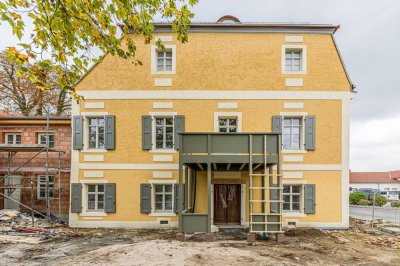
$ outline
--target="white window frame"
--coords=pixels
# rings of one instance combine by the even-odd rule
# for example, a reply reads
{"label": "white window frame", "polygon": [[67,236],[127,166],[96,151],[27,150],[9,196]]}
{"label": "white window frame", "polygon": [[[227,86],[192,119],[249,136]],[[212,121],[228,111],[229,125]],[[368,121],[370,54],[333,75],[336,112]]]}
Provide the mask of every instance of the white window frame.
{"label": "white window frame", "polygon": [[[293,138],[293,134],[291,131],[290,135],[291,139],[290,142],[290,146],[289,148],[285,148],[287,150],[301,150],[303,145],[303,135],[304,119],[301,117],[283,117],[282,122],[282,144],[284,148],[284,146],[284,129],[289,127],[292,131],[293,128],[299,128],[299,147],[297,148],[293,147],[294,140]],[[285,124],[285,120],[289,120],[291,121],[291,125],[290,126],[286,126]],[[293,121],[294,119],[299,120],[299,125],[293,125]]]}
{"label": "white window frame", "polygon": [[[105,211],[105,184],[103,183],[99,183],[101,184],[86,184],[86,208],[87,212],[97,212],[104,213]],[[91,194],[95,195],[95,209],[89,209],[89,195]],[[103,195],[103,209],[98,209],[98,203],[99,203],[98,199],[98,195]],[[89,192],[89,186],[95,186],[95,192]],[[98,192],[98,186],[102,186],[101,185],[103,186],[103,192]]]}
{"label": "white window frame", "polygon": [[284,119],[287,118],[300,118],[301,120],[300,140],[300,149],[284,149],[283,136],[283,135],[282,136],[282,153],[307,153],[307,150],[305,150],[305,119],[308,114],[307,112],[281,112],[280,115],[282,116],[282,135],[284,130]]}
{"label": "white window frame", "polygon": [[[285,203],[282,203],[282,210],[284,214],[297,213],[302,213],[303,211],[303,192],[304,186],[301,184],[283,184],[283,186],[288,186],[290,187],[290,191],[291,192],[287,193],[282,192],[282,202],[285,195],[289,195],[290,197],[290,210],[283,210],[283,204]],[[297,195],[299,196],[299,210],[292,210],[292,203],[293,205],[292,196]],[[294,186],[298,186],[299,188],[299,193],[293,193],[292,191],[292,187]]]}
{"label": "white window frame", "polygon": [[[15,132],[11,133],[5,133],[5,139],[4,143],[7,144],[14,145],[18,145],[22,144],[22,133],[18,132]],[[8,140],[8,136],[13,136],[13,140],[12,143],[9,143]],[[20,143],[15,143],[17,142],[16,140],[16,136],[19,135],[21,139]]]}
{"label": "white window frame", "polygon": [[[156,118],[167,117],[172,117],[173,119],[173,126],[175,123],[174,119],[177,114],[176,112],[150,112],[149,115],[151,115],[152,119],[152,150],[150,150],[150,152],[157,153],[176,153],[177,151],[173,148],[167,148],[163,149],[159,148],[156,148],[156,136],[155,127],[156,129],[155,120]],[[174,140],[175,135],[174,133],[173,140],[173,146],[174,148],[175,138]]]}
{"label": "white window frame", "polygon": [[[55,135],[54,133],[50,133],[48,134],[49,136],[49,148],[54,148],[55,146]],[[47,139],[47,134],[48,133],[39,133],[37,134],[38,138],[38,142],[37,143],[39,144],[46,145],[46,141],[44,143],[42,143],[41,138],[41,136],[44,136],[45,140]],[[53,141],[50,141],[51,136],[53,136]],[[53,146],[51,146],[51,143],[53,143]]]}
{"label": "white window frame", "polygon": [[[307,50],[306,45],[282,45],[282,63],[281,61],[282,67],[282,74],[307,74]],[[293,50],[302,52],[301,53],[301,70],[299,71],[292,71],[286,70],[286,66],[285,62],[286,56],[286,51],[293,51]]]}
{"label": "white window frame", "polygon": [[[152,192],[153,190],[152,196],[152,200],[153,204],[152,209],[154,210],[153,213],[156,214],[170,214],[174,213],[174,203],[175,199],[174,194],[175,193],[174,188],[174,184],[170,183],[162,183],[157,184],[152,184]],[[156,195],[163,195],[163,200],[162,202],[163,206],[163,210],[156,210],[155,206],[156,204]],[[171,210],[165,210],[165,195],[171,195]],[[156,186],[163,186],[163,192],[156,192]],[[171,192],[165,192],[165,186],[166,186],[169,185],[171,186]]]}
{"label": "white window frame", "polygon": [[88,129],[89,123],[89,119],[92,118],[98,118],[103,117],[109,113],[107,112],[81,112],[81,116],[82,115],[84,120],[83,125],[83,148],[82,152],[91,153],[104,153],[109,152],[105,149],[100,149],[88,148],[89,146],[89,136],[88,132],[89,128]]}
{"label": "white window frame", "polygon": [[[238,121],[237,117],[221,117],[221,115],[218,119],[218,127],[219,127],[218,131],[221,133],[237,133],[238,131]],[[220,120],[227,120],[228,124],[228,125],[225,125],[221,126],[220,124]],[[236,125],[233,126],[229,125],[229,124],[230,120],[234,120],[236,121]],[[221,129],[223,129],[223,128],[227,130],[226,132],[222,132]],[[231,129],[235,129],[235,131],[233,132],[229,130]]]}
{"label": "white window frame", "polygon": [[[154,124],[154,142],[153,144],[155,149],[160,150],[169,150],[174,148],[174,141],[175,143],[174,134],[174,123],[175,125],[174,117],[168,116],[155,116],[154,118],[153,116]],[[163,147],[157,147],[156,130],[157,127],[163,127]],[[166,147],[166,128],[169,128],[167,127],[172,128],[172,147],[170,148]],[[156,120],[158,119],[162,119],[164,120],[164,124],[160,126],[156,124]],[[172,125],[166,125],[165,121],[167,120],[165,119],[172,119]]]}
{"label": "white window frame", "polygon": [[[38,175],[37,178],[37,199],[45,199],[45,193],[43,197],[40,194],[41,191],[45,191],[43,192],[46,193],[46,175]],[[48,175],[49,180],[48,184],[49,186],[49,198],[54,198],[54,192],[55,176],[53,175]],[[50,181],[50,177],[54,178],[53,179],[53,181]],[[53,195],[50,194],[52,193]],[[45,180],[42,180],[43,179]]]}
{"label": "white window frame", "polygon": [[[242,112],[214,112],[214,132],[219,132],[219,119],[229,118],[233,118],[237,119],[237,123],[236,127],[237,129],[236,133],[241,132],[242,132]],[[234,134],[233,131],[232,134]]]}
{"label": "white window frame", "polygon": [[157,52],[160,51],[162,50],[155,45],[151,45],[151,74],[176,74],[176,45],[166,44],[164,44],[165,49],[172,52],[172,68],[171,70],[159,71],[157,69]]}

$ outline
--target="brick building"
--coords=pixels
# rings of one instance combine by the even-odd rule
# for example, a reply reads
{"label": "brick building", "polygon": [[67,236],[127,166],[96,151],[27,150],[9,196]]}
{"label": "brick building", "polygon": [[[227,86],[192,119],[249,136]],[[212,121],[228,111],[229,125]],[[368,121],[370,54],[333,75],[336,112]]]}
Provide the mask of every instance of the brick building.
{"label": "brick building", "polygon": [[[22,212],[30,212],[29,208],[24,207],[24,205],[32,207],[37,211],[44,214],[47,212],[47,194],[49,199],[48,203],[50,214],[67,222],[69,207],[69,191],[71,147],[71,123],[69,117],[50,117],[47,127],[47,117],[0,116],[0,209],[16,209]],[[47,136],[48,138],[48,149],[46,148]],[[48,163],[46,168],[46,160]]]}

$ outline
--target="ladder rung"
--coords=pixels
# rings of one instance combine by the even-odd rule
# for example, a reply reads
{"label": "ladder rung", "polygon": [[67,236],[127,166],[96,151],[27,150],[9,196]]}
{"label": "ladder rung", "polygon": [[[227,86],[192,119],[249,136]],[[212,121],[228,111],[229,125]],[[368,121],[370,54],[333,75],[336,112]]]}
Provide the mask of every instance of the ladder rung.
{"label": "ladder rung", "polygon": [[281,222],[252,222],[252,224],[266,224],[264,225],[273,224],[284,224]]}

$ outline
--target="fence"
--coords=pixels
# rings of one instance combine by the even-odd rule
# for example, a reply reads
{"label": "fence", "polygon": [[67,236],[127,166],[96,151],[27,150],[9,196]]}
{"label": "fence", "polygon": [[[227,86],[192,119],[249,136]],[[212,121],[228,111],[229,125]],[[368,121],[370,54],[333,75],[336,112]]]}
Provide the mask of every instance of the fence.
{"label": "fence", "polygon": [[350,217],[369,221],[376,220],[380,219],[385,221],[395,223],[400,225],[400,208],[369,206],[361,206],[351,205],[350,208]]}

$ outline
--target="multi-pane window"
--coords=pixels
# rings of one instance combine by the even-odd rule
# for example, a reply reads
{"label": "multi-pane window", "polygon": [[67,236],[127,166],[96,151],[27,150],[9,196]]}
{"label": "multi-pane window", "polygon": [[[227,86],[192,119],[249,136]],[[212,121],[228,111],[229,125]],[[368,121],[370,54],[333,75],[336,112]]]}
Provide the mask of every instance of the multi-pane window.
{"label": "multi-pane window", "polygon": [[237,132],[237,118],[219,118],[218,123],[219,128],[219,132]]}
{"label": "multi-pane window", "polygon": [[157,52],[157,71],[161,72],[162,71],[172,71],[172,50],[168,49],[167,49],[163,51],[159,50]]}
{"label": "multi-pane window", "polygon": [[162,117],[164,118],[158,117],[160,118],[155,118],[155,134],[156,148],[159,149],[172,149],[173,147],[173,137],[174,133],[173,122],[173,118],[171,117]]}
{"label": "multi-pane window", "polygon": [[283,123],[283,148],[285,149],[292,150],[296,150],[300,149],[301,145],[301,118],[284,118]]}
{"label": "multi-pane window", "polygon": [[88,130],[89,134],[89,148],[100,149],[104,149],[104,122],[105,124],[104,118],[89,118],[89,126]]}
{"label": "multi-pane window", "polygon": [[[42,176],[38,176],[38,198],[42,199],[45,198],[46,198],[46,186],[47,180],[45,175],[40,175]],[[50,175],[48,175],[48,194],[50,198],[53,198],[54,194],[54,176]]]}
{"label": "multi-pane window", "polygon": [[88,185],[88,211],[104,211],[104,185],[97,184],[95,185]]}
{"label": "multi-pane window", "polygon": [[283,194],[283,211],[288,212],[296,212],[300,211],[301,188],[301,185],[284,185]]}
{"label": "multi-pane window", "polygon": [[171,184],[169,185],[154,185],[155,189],[154,195],[155,197],[155,212],[172,212],[173,208],[173,185]]}
{"label": "multi-pane window", "polygon": [[6,133],[5,136],[5,140],[6,144],[21,144],[21,134],[19,133]]}
{"label": "multi-pane window", "polygon": [[300,50],[286,50],[285,53],[285,70],[288,71],[301,71],[302,69],[302,51]]}
{"label": "multi-pane window", "polygon": [[[47,134],[45,133],[39,133],[38,136],[38,143],[41,144],[46,145]],[[54,134],[48,134],[49,138],[49,148],[54,148],[55,144],[55,138]]]}

